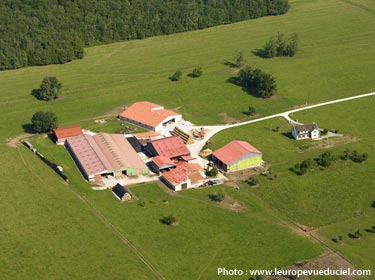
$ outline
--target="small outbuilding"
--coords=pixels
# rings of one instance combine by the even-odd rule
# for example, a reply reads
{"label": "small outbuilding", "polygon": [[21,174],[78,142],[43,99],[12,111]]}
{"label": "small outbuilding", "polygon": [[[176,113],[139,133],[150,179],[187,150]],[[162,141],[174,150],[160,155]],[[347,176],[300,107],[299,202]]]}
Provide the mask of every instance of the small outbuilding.
{"label": "small outbuilding", "polygon": [[155,173],[159,173],[162,171],[171,169],[176,167],[176,165],[173,161],[166,157],[161,156],[157,156],[155,157],[154,157],[151,163],[152,168]]}
{"label": "small outbuilding", "polygon": [[235,171],[246,169],[258,166],[262,163],[262,153],[254,147],[247,142],[243,141],[234,140],[221,148],[212,153],[212,160],[218,167],[220,169],[226,172],[230,172]]}
{"label": "small outbuilding", "polygon": [[131,194],[127,191],[125,187],[118,183],[117,183],[111,190],[114,195],[118,200],[123,201],[128,201],[132,199],[132,198]]}
{"label": "small outbuilding", "polygon": [[83,132],[80,126],[71,126],[69,127],[65,127],[53,129],[53,134],[56,144],[60,145],[64,145],[65,142],[68,138],[78,136],[83,134]]}
{"label": "small outbuilding", "polygon": [[294,138],[294,139],[298,140],[305,139],[316,139],[320,137],[320,133],[316,124],[308,124],[304,125],[294,125],[292,129],[292,134]]}
{"label": "small outbuilding", "polygon": [[204,181],[204,176],[203,169],[200,165],[195,163],[178,162],[176,168],[162,174],[161,180],[169,187],[173,189],[174,191],[178,191],[182,190],[196,187]]}

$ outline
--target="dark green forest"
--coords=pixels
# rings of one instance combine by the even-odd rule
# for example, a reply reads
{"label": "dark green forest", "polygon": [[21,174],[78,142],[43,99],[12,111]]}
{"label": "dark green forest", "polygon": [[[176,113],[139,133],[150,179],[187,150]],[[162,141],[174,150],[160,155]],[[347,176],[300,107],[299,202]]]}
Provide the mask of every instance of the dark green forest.
{"label": "dark green forest", "polygon": [[222,24],[226,24],[264,16],[284,14],[288,11],[288,0],[144,0],[1,0],[0,5],[0,70],[15,69],[31,65],[42,65],[63,63],[84,57],[84,47],[105,43],[125,40],[140,39],[156,35],[169,34],[204,28]]}

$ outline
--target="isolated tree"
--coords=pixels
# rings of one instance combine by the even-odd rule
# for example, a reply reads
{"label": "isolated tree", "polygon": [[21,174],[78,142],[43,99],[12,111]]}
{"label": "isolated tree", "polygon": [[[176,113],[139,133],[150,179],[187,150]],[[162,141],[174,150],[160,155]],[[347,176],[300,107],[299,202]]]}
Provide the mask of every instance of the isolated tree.
{"label": "isolated tree", "polygon": [[176,70],[176,71],[170,78],[171,81],[179,81],[182,75],[182,72],[180,70]]}
{"label": "isolated tree", "polygon": [[32,125],[33,130],[38,133],[43,133],[50,132],[50,131],[58,126],[58,120],[56,114],[52,112],[45,112],[39,111],[34,114],[31,119]]}
{"label": "isolated tree", "polygon": [[276,89],[276,82],[274,77],[270,74],[265,73],[259,69],[253,69],[249,66],[246,66],[238,72],[238,83],[249,91],[260,97],[265,98],[269,98],[275,93]]}
{"label": "isolated tree", "polygon": [[238,52],[235,58],[235,66],[239,68],[243,66],[246,62],[243,56],[243,53],[242,52]]}
{"label": "isolated tree", "polygon": [[201,67],[199,66],[197,66],[197,67],[193,69],[191,73],[190,72],[189,76],[195,78],[199,77],[203,75],[203,71]]}
{"label": "isolated tree", "polygon": [[37,98],[41,100],[49,101],[58,98],[62,88],[62,84],[58,81],[56,77],[44,77],[41,84],[39,89],[35,90],[33,90],[33,95]]}

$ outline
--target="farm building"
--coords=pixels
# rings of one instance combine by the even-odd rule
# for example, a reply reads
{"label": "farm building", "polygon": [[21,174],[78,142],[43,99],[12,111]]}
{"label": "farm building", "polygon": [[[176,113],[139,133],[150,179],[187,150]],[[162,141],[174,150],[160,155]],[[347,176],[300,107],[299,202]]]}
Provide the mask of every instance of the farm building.
{"label": "farm building", "polygon": [[149,173],[149,171],[147,167],[143,161],[124,136],[120,134],[115,134],[99,133],[92,137],[95,141],[111,164],[114,171],[115,176],[123,174],[128,176],[145,175]]}
{"label": "farm building", "polygon": [[66,142],[64,141],[70,137],[78,136],[83,134],[83,132],[80,126],[69,126],[71,127],[66,127],[53,129],[53,135],[56,142],[56,144],[62,145]]}
{"label": "farm building", "polygon": [[65,144],[67,149],[76,163],[81,172],[85,178],[89,181],[97,181],[101,180],[101,176],[107,174],[107,173],[113,175],[113,171],[108,171],[113,168],[98,146],[91,135],[84,134],[74,137],[68,138]]}
{"label": "farm building", "polygon": [[144,174],[148,174],[149,170],[142,160],[122,134],[115,134],[99,133],[93,136],[85,134],[67,139],[66,146],[72,157],[86,179],[90,181],[100,181],[104,175],[116,176],[124,174],[125,175],[132,176]]}
{"label": "farm building", "polygon": [[134,136],[130,137],[126,137],[126,139],[136,152],[138,153],[143,151],[143,149],[142,145],[138,139]]}
{"label": "farm building", "polygon": [[247,142],[235,140],[221,148],[212,153],[212,161],[221,169],[226,172],[236,171],[253,167],[260,165],[262,162],[262,153],[255,148]]}
{"label": "farm building", "polygon": [[204,176],[203,169],[200,165],[195,163],[178,162],[176,168],[162,174],[161,178],[166,184],[169,187],[176,191],[178,191],[191,188],[196,187],[204,181]]}
{"label": "farm building", "polygon": [[118,183],[118,184],[115,185],[111,190],[114,195],[118,200],[123,201],[128,201],[132,199],[132,198],[131,194],[127,191],[125,187]]}
{"label": "farm building", "polygon": [[312,138],[310,139],[315,139],[319,138],[320,134],[320,133],[316,124],[309,124],[305,125],[297,125],[293,126],[292,130],[292,134],[295,139],[298,140]]}
{"label": "farm building", "polygon": [[153,131],[161,131],[164,125],[170,122],[176,122],[182,119],[181,114],[176,113],[170,110],[165,109],[163,106],[146,101],[137,102],[128,107],[128,108],[119,115],[120,119],[125,121]]}
{"label": "farm building", "polygon": [[161,156],[157,156],[155,157],[154,157],[151,163],[152,168],[155,173],[159,173],[164,170],[167,170],[176,167],[176,165],[173,161],[166,157]]}
{"label": "farm building", "polygon": [[178,136],[170,136],[172,137],[168,137],[148,142],[146,147],[146,151],[153,157],[158,156],[162,156],[166,158],[173,159],[178,159],[184,156],[187,157],[191,156],[190,155],[190,151],[189,150],[184,143],[182,139]]}

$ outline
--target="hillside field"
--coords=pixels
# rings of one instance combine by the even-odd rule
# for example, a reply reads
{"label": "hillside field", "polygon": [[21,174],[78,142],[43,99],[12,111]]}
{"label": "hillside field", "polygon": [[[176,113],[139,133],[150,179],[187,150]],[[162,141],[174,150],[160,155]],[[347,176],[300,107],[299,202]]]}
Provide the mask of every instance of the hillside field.
{"label": "hillside field", "polygon": [[[2,237],[0,260],[0,274],[12,279],[94,279],[152,279],[156,277],[118,237],[113,228],[128,239],[159,272],[169,279],[213,279],[218,266],[257,268],[287,267],[298,261],[318,257],[325,249],[322,245],[296,230],[294,223],[314,227],[314,233],[329,247],[335,249],[360,268],[369,268],[373,263],[374,236],[363,230],[373,225],[375,210],[369,204],[374,200],[375,134],[373,130],[375,101],[372,97],[298,113],[291,117],[304,122],[317,122],[320,127],[338,129],[345,137],[329,140],[326,148],[305,141],[297,142],[288,137],[289,125],[281,118],[224,131],[213,138],[212,148],[217,148],[232,139],[246,140],[264,152],[264,158],[279,176],[275,179],[262,178],[260,187],[252,188],[240,181],[241,191],[226,186],[182,192],[172,196],[155,184],[136,186],[131,189],[138,200],[125,204],[118,203],[110,192],[93,192],[84,181],[64,148],[56,146],[45,136],[35,136],[30,139],[42,153],[62,165],[71,180],[69,187],[25,147],[9,147],[7,141],[28,131],[31,115],[38,110],[51,110],[57,114],[61,125],[78,125],[98,131],[114,132],[121,128],[114,118],[119,109],[135,101],[148,100],[181,112],[184,118],[196,124],[224,123],[223,112],[232,120],[241,121],[250,118],[243,113],[251,104],[261,117],[296,107],[374,91],[375,53],[373,49],[375,36],[375,12],[372,0],[292,0],[289,14],[247,21],[203,30],[87,48],[85,59],[65,64],[0,72],[0,145],[2,173],[0,233]],[[253,97],[227,81],[236,71],[228,66],[238,51],[243,51],[248,64],[272,73],[278,81],[278,96],[268,100]],[[304,159],[315,157],[327,149],[339,154],[347,148],[369,153],[369,160],[363,164],[339,161],[332,167],[323,171],[317,169],[299,177],[287,169]],[[279,31],[289,34],[296,31],[300,38],[300,51],[295,58],[262,59],[251,53]],[[31,94],[31,90],[37,88],[44,76],[56,76],[64,85],[61,99],[50,102],[37,101]],[[244,208],[239,212],[221,207],[208,199],[210,192],[221,188]],[[175,215],[180,223],[175,227],[167,227],[158,220],[169,213]],[[203,77],[193,79],[186,76],[198,64],[204,69]],[[364,232],[362,240],[351,240],[345,234],[358,229]],[[180,68],[184,74],[180,82],[172,82],[167,78]],[[107,125],[95,125],[94,119],[110,119]],[[333,243],[330,238],[345,235],[343,243]],[[109,227],[96,213],[97,210],[114,228]],[[144,208],[139,205],[140,200],[146,202]],[[278,132],[272,131],[276,126],[280,127]],[[358,209],[360,216],[353,215]]]}
{"label": "hillside field", "polygon": [[[18,135],[23,132],[22,125],[29,123],[31,115],[38,110],[52,110],[56,112],[62,125],[76,124],[87,119],[106,114],[115,108],[139,100],[150,100],[181,112],[185,118],[197,124],[215,124],[224,122],[220,114],[225,113],[235,119],[244,120],[248,117],[242,113],[250,105],[254,106],[260,115],[266,115],[287,110],[297,105],[315,103],[368,92],[375,88],[372,74],[375,70],[375,55],[371,47],[375,42],[375,30],[369,27],[375,25],[374,13],[350,3],[354,1],[331,0],[327,1],[304,0],[291,2],[291,8],[287,15],[264,18],[197,31],[113,44],[86,49],[87,55],[85,59],[62,65],[55,65],[44,67],[33,67],[0,73],[0,109],[4,121],[0,126],[1,138],[5,138]],[[265,100],[252,97],[233,84],[225,81],[236,73],[225,62],[231,62],[238,51],[242,50],[249,65],[260,68],[273,74],[277,80],[280,98]],[[295,58],[262,59],[252,54],[255,49],[262,47],[266,40],[278,32],[290,33],[297,32],[300,38],[300,51]],[[55,76],[63,83],[63,95],[61,99],[50,103],[38,101],[31,94],[31,90],[37,88],[44,76]],[[197,64],[203,68],[204,73],[201,78],[193,79],[186,76]],[[177,69],[181,69],[184,75],[180,82],[174,83],[167,78]],[[368,4],[370,9],[371,0],[362,0],[362,6]]]}

